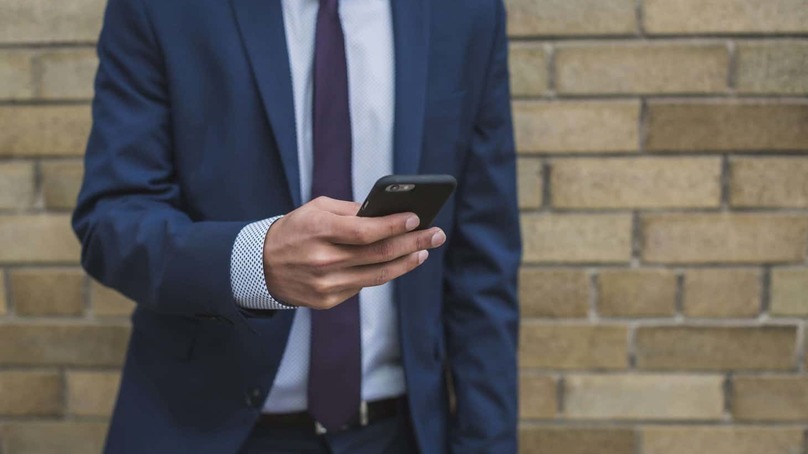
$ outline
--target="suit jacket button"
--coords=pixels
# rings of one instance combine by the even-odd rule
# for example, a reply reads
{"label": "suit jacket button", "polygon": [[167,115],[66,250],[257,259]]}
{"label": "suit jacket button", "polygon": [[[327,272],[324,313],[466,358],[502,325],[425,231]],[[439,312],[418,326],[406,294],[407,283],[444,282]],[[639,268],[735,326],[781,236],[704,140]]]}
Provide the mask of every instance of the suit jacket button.
{"label": "suit jacket button", "polygon": [[253,407],[259,407],[263,405],[262,392],[260,388],[253,388],[246,393],[245,398],[245,402],[248,406]]}

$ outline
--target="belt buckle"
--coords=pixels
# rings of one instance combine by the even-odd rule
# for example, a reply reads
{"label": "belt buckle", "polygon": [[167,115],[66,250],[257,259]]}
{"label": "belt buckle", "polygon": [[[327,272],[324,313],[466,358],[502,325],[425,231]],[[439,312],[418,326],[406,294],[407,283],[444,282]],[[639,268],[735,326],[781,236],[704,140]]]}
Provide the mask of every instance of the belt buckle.
{"label": "belt buckle", "polygon": [[[360,401],[359,416],[359,427],[366,427],[369,423],[369,418],[368,405],[367,401]],[[316,435],[325,435],[328,431],[322,424],[315,420],[315,427],[314,427]],[[344,429],[348,429],[347,425]]]}
{"label": "belt buckle", "polygon": [[365,427],[369,424],[368,407],[367,401],[363,400],[362,400],[360,404],[360,419],[359,423],[361,427]]}

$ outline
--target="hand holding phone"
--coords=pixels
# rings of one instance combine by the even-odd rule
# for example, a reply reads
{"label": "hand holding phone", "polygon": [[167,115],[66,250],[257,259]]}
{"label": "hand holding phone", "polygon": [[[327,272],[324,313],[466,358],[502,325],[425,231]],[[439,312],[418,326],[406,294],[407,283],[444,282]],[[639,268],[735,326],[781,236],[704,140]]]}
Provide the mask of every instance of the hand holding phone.
{"label": "hand holding phone", "polygon": [[454,182],[447,179],[435,181],[425,176],[414,179],[407,177],[385,177],[377,183],[359,217],[357,215],[358,203],[318,197],[276,221],[268,231],[264,244],[264,270],[266,286],[272,296],[283,303],[315,309],[329,309],[341,303],[365,287],[381,285],[411,271],[422,264],[428,257],[428,250],[441,246],[447,238],[440,228],[427,228],[453,189]]}

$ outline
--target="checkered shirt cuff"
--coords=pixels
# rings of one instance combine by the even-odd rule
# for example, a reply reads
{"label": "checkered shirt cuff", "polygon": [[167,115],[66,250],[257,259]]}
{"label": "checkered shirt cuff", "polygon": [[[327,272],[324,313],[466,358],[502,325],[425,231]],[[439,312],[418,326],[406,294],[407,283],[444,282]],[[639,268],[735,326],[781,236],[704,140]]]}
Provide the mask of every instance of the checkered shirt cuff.
{"label": "checkered shirt cuff", "polygon": [[294,307],[286,305],[278,301],[269,293],[266,284],[263,259],[265,238],[269,229],[282,215],[248,224],[240,231],[235,241],[231,257],[231,286],[236,303],[243,308],[257,310],[267,310],[294,309]]}

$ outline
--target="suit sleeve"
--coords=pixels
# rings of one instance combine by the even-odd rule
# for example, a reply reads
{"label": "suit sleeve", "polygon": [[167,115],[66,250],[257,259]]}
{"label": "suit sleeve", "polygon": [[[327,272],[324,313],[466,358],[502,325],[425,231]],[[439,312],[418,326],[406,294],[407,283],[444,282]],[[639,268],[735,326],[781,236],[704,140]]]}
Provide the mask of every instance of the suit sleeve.
{"label": "suit sleeve", "polygon": [[96,93],[93,104],[93,124],[85,159],[85,175],[73,220],[73,227],[82,245],[82,264],[89,274],[102,283],[116,289],[142,306],[161,313],[177,315],[212,314],[228,318],[237,314],[230,282],[231,255],[235,237],[248,222],[217,222],[194,220],[182,209],[182,196],[173,162],[170,103],[162,55],[142,0],[109,0],[98,46],[99,66],[95,85]]}
{"label": "suit sleeve", "polygon": [[501,0],[497,0],[496,30],[482,100],[477,115],[468,157],[458,185],[456,223],[453,227],[453,237],[447,253],[447,272],[445,280],[445,330],[448,360],[456,399],[456,409],[451,425],[451,451],[459,453],[515,453],[517,444],[517,351],[519,314],[516,289],[521,250],[519,219],[516,194],[515,154],[511,120],[504,7]]}

